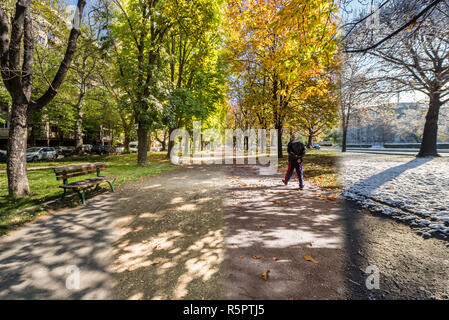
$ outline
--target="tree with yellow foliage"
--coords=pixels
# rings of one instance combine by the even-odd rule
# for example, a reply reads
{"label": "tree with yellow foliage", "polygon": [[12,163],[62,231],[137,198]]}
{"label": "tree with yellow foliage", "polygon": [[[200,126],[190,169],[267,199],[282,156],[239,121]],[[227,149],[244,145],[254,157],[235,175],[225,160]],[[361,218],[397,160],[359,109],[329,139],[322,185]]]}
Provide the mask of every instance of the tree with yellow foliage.
{"label": "tree with yellow foliage", "polygon": [[336,13],[337,7],[335,1],[325,0],[230,0],[227,7],[227,14],[228,48],[232,65],[232,69],[237,85],[234,89],[245,93],[251,92],[253,96],[244,107],[248,108],[260,119],[259,123],[266,123],[278,130],[278,156],[282,158],[282,131],[295,108],[303,105],[297,101],[304,101],[310,96],[324,93],[329,84],[328,67],[332,62],[337,49],[337,24]]}

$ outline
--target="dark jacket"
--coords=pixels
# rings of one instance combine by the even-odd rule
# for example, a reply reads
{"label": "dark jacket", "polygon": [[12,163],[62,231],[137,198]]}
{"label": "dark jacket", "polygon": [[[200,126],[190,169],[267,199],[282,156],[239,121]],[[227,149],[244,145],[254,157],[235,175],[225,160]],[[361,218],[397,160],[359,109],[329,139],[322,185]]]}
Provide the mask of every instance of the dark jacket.
{"label": "dark jacket", "polygon": [[299,158],[302,161],[305,155],[306,151],[304,144],[297,140],[296,140],[289,142],[287,150],[288,152],[288,157],[289,161],[297,161]]}

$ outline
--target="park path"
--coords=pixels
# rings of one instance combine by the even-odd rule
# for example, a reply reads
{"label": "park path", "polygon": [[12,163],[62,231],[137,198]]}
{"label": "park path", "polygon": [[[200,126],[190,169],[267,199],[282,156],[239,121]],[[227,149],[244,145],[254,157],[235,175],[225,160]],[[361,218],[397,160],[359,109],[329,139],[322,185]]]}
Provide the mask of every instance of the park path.
{"label": "park path", "polygon": [[[111,211],[115,204],[115,194],[105,193],[91,199],[85,206],[54,212],[20,228],[6,236],[0,237],[0,299],[107,299],[110,295],[111,283],[110,268],[113,241],[117,237],[112,226],[113,222]],[[69,277],[79,270],[79,287],[74,277]]]}
{"label": "park path", "polygon": [[[409,227],[390,220],[358,213],[358,208],[340,202],[332,193],[323,191],[307,183],[305,190],[299,191],[295,180],[285,187],[280,181],[282,174],[260,175],[257,167],[249,165],[202,165],[184,166],[121,186],[115,193],[108,192],[87,200],[87,205],[50,214],[0,239],[0,299],[263,299],[424,298],[447,298],[449,265],[445,243],[435,239],[424,240],[410,231]],[[381,290],[375,293],[365,290],[363,269],[373,263],[381,269]],[[75,266],[80,273],[79,289],[72,290],[65,285]],[[261,276],[268,270],[267,280]]]}
{"label": "park path", "polygon": [[[341,271],[344,263],[343,244],[338,218],[341,206],[336,199],[307,184],[306,190],[298,191],[297,182],[285,187],[281,182],[279,174],[271,176],[260,176],[256,168],[246,165],[210,166],[186,166],[154,176],[140,183],[128,185],[122,192],[119,206],[120,238],[116,243],[115,275],[118,283],[114,290],[115,298],[127,299],[322,299],[341,298],[344,292],[344,285]],[[263,279],[262,274],[269,269],[267,281]],[[317,263],[306,260],[305,256],[311,256]]]}
{"label": "park path", "polygon": [[[344,266],[344,246],[342,219],[342,205],[332,192],[325,192],[307,183],[304,190],[299,190],[297,179],[292,179],[287,187],[281,181],[282,174],[267,176],[259,175],[257,167],[240,165],[228,167],[229,191],[227,199],[227,212],[226,219],[227,225],[226,250],[227,254],[226,297],[232,299],[336,299],[344,297],[345,289],[343,272]],[[269,269],[266,281],[261,276]]]}
{"label": "park path", "polygon": [[[21,228],[0,240],[0,298],[47,299],[173,299],[272,298],[276,299],[301,298],[335,298],[340,294],[333,289],[341,279],[335,273],[341,264],[341,255],[330,254],[340,250],[341,242],[338,238],[338,225],[334,223],[338,206],[336,202],[318,198],[319,190],[313,188],[300,192],[295,183],[287,187],[279,183],[279,176],[259,176],[251,166],[184,166],[122,186],[116,193],[105,193],[88,200],[86,206],[55,212]],[[80,288],[76,290],[67,289],[66,284],[73,265],[80,271]],[[318,260],[318,264],[303,259],[307,253]],[[266,282],[261,276],[266,269],[271,269]],[[245,192],[252,202],[245,203]],[[233,290],[235,282],[241,289]]]}

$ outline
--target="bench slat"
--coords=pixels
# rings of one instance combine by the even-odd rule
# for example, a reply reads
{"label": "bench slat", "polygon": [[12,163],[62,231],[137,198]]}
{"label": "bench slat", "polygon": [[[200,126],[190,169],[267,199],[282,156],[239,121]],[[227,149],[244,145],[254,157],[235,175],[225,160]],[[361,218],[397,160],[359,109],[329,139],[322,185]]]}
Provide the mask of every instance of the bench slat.
{"label": "bench slat", "polygon": [[110,181],[117,178],[116,176],[103,176],[99,177],[95,177],[93,178],[71,183],[64,185],[59,186],[60,188],[67,189],[81,189],[98,184],[102,182]]}
{"label": "bench slat", "polygon": [[63,171],[54,174],[58,177],[59,176],[70,174],[73,173],[77,173],[91,171],[97,172],[95,171],[98,170],[102,171],[106,170],[106,167],[92,167],[90,168],[85,168],[73,170]]}
{"label": "bench slat", "polygon": [[69,173],[73,171],[75,171],[87,168],[95,168],[99,167],[100,168],[104,168],[106,167],[106,163],[104,162],[100,162],[98,163],[86,164],[74,166],[65,167],[55,168],[53,169],[56,175],[57,174],[58,175],[64,173],[64,172]]}
{"label": "bench slat", "polygon": [[97,171],[95,168],[93,169],[77,172],[74,172],[69,174],[65,174],[57,177],[57,180],[62,180],[67,179],[73,177],[85,175],[95,173],[97,173]]}

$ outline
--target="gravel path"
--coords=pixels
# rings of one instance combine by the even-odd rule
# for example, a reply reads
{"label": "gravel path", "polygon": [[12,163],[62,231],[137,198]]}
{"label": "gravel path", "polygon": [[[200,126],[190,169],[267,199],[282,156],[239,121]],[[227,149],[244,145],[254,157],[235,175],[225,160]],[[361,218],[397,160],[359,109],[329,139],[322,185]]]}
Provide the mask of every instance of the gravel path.
{"label": "gravel path", "polygon": [[[334,195],[307,184],[304,191],[297,190],[295,182],[285,187],[280,181],[282,174],[260,176],[256,167],[244,165],[226,166],[183,166],[121,186],[116,193],[106,193],[89,200],[86,206],[56,212],[23,227],[0,240],[0,299],[253,299],[449,299],[449,250],[446,242],[435,238],[425,240],[397,221],[370,214],[361,214],[357,205],[351,202],[343,202]],[[375,265],[380,272],[380,289],[366,289],[366,267]],[[74,290],[67,287],[68,268],[75,265],[80,273],[80,287]],[[262,276],[263,272],[268,275],[266,281]]]}
{"label": "gravel path", "polygon": [[[114,222],[111,213],[116,201],[115,194],[109,192],[88,200],[87,205],[72,209],[67,209],[52,213],[9,234],[0,238],[0,299],[106,299],[110,298],[113,280],[110,273],[110,268],[113,243],[117,235],[112,227]],[[74,271],[79,275],[79,283],[74,277]]]}
{"label": "gravel path", "polygon": [[[373,214],[365,209],[361,209],[357,204],[351,201],[345,201],[344,208],[345,251],[347,256],[345,275],[348,299],[374,299],[378,300],[391,299],[445,299],[449,299],[449,250],[446,246],[448,242],[433,238],[425,239],[412,231],[408,225],[400,223],[381,214]],[[379,272],[379,289],[368,290],[365,284],[368,275],[365,271],[369,266],[377,268]]]}
{"label": "gravel path", "polygon": [[[241,165],[228,167],[228,190],[226,200],[227,207],[226,212],[226,298],[231,299],[343,299],[346,294],[344,269],[345,261],[344,238],[341,203],[332,193],[324,192],[306,182],[304,190],[299,190],[297,180],[293,178],[287,187],[281,182],[282,174],[267,176],[258,175],[259,170],[254,167]],[[261,276],[269,269],[266,282]]]}
{"label": "gravel path", "polygon": [[345,189],[344,196],[349,199],[357,201],[362,207],[394,217],[400,220],[408,222],[426,236],[435,235],[443,237],[449,237],[449,162],[447,158],[417,158],[408,156],[363,154],[355,153],[348,153],[342,156],[342,178]]}
{"label": "gravel path", "polygon": [[120,236],[114,244],[114,261],[113,265],[115,284],[113,291],[114,299],[220,299],[224,297],[222,269],[224,256],[223,205],[225,178],[224,168],[217,166],[183,166],[126,185],[120,192],[120,198],[114,212]]}

